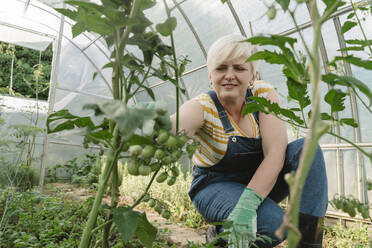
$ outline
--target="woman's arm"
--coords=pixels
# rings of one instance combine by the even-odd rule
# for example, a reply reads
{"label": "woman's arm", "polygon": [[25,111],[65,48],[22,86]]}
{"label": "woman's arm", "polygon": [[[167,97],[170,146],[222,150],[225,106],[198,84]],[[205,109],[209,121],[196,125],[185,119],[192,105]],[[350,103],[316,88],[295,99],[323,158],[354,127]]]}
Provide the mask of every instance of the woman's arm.
{"label": "woman's arm", "polygon": [[[180,131],[184,130],[189,137],[192,137],[199,128],[203,125],[204,119],[203,110],[201,105],[197,100],[193,99],[192,99],[181,106],[179,110],[179,131]],[[174,134],[176,131],[176,113],[170,116],[172,123],[172,130]]]}
{"label": "woman's arm", "polygon": [[[259,195],[264,198],[269,194],[276,182],[278,175],[282,169],[284,164],[286,148],[288,143],[285,123],[274,116],[270,114],[259,113],[259,124],[262,140],[262,144],[264,155],[264,159],[258,168],[248,185],[248,187],[254,190]],[[275,90],[273,88],[268,94],[266,98],[274,102],[279,103],[278,96]]]}

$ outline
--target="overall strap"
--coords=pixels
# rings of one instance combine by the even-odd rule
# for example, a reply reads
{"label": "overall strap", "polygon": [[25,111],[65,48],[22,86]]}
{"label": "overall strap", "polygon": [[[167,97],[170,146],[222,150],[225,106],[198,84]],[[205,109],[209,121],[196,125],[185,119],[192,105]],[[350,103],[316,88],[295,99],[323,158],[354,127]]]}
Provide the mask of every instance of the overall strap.
{"label": "overall strap", "polygon": [[207,93],[212,99],[217,109],[219,117],[221,121],[223,126],[226,133],[232,132],[234,129],[232,125],[229,120],[229,119],[225,110],[219,101],[215,92],[216,91],[208,91]]}
{"label": "overall strap", "polygon": [[[253,95],[249,87],[248,87],[246,95],[246,103],[249,102],[254,101],[252,100],[247,97],[253,96]],[[259,124],[259,117],[258,119],[259,112],[257,111],[255,112],[253,112],[253,114],[257,124]]]}

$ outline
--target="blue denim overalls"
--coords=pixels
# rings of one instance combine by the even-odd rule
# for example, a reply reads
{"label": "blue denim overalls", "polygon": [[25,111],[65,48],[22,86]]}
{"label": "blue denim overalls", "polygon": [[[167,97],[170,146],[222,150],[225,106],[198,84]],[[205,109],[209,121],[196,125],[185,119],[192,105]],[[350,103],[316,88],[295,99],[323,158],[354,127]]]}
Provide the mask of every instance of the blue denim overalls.
{"label": "blue denim overalls", "polygon": [[[207,168],[193,167],[193,179],[189,194],[196,208],[205,219],[211,222],[219,222],[225,220],[229,215],[237,203],[245,187],[246,187],[264,158],[263,154],[261,138],[251,138],[239,136],[230,136],[228,141],[227,150],[224,157],[216,165]],[[287,145],[285,163],[281,172],[273,189],[260,206],[257,212],[257,232],[268,236],[274,240],[271,245],[261,245],[258,247],[273,247],[281,242],[274,234],[277,228],[281,225],[284,212],[277,204],[287,196],[289,192],[288,186],[284,180],[284,175],[292,170],[296,171],[299,161],[304,139],[299,139]],[[316,216],[324,216],[326,211],[328,202],[327,189],[327,182],[324,159],[322,152],[319,147],[317,151],[305,183],[301,201],[300,212]],[[233,127],[228,118],[226,112],[220,103],[214,91],[208,92],[214,102],[226,133],[233,131]],[[253,96],[249,88],[246,95],[246,101],[250,101],[249,96]],[[254,113],[255,118],[258,124],[258,113]]]}

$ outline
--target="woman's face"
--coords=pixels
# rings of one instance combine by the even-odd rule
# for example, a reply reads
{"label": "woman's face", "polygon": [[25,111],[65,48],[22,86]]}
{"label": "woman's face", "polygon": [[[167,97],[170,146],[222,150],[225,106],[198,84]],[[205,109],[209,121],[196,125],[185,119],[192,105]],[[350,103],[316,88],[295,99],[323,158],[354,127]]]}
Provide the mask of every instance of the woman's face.
{"label": "woman's face", "polygon": [[215,90],[220,100],[229,102],[231,101],[235,101],[242,98],[244,101],[246,92],[253,75],[251,70],[251,65],[245,62],[246,58],[242,57],[238,58],[224,61],[210,72],[209,76]]}

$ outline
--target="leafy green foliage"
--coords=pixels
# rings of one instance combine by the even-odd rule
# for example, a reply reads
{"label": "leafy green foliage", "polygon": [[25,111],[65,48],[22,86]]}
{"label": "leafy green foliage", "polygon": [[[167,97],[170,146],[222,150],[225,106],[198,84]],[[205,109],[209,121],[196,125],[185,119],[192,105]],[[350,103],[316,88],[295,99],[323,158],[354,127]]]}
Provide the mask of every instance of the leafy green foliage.
{"label": "leafy green foliage", "polygon": [[[0,216],[4,216],[3,222],[0,226],[0,248],[17,247],[21,248],[36,247],[44,247],[48,248],[61,247],[78,247],[83,228],[88,216],[93,203],[94,198],[91,197],[83,202],[71,202],[64,197],[43,195],[36,191],[32,191],[20,193],[9,190],[0,190]],[[111,234],[109,243],[110,247],[142,247],[137,239],[130,241],[123,240],[118,232],[114,230]],[[147,227],[143,215],[138,213],[140,219],[144,222],[145,230],[150,231],[149,236],[145,237],[146,241],[153,237],[154,229]],[[102,231],[100,229],[92,235],[92,243],[98,245]],[[170,247],[162,241],[158,239],[153,241],[153,247]],[[104,220],[100,215],[97,220],[97,225],[103,224]],[[99,210],[102,214],[103,208]]]}
{"label": "leafy green foliage", "polygon": [[48,170],[47,178],[48,182],[56,182],[60,180],[67,181],[73,184],[86,187],[87,188],[93,189],[97,187],[101,170],[101,165],[102,163],[101,158],[96,155],[85,154],[85,158],[81,160],[83,161],[78,161],[76,157],[70,160],[63,164],[57,164],[50,168]]}
{"label": "leafy green foliage", "polygon": [[345,86],[353,88],[354,90],[358,90],[362,92],[369,100],[369,106],[371,106],[372,104],[372,93],[368,86],[356,78],[348,76],[341,76],[331,73],[329,73],[322,76],[322,80],[327,83],[333,86],[336,85]]}
{"label": "leafy green foliage", "polygon": [[356,22],[346,21],[343,25],[341,29],[341,33],[343,34],[345,33],[354,27],[358,25],[357,24]]}
{"label": "leafy green foliage", "polygon": [[135,233],[136,232],[139,220],[139,212],[133,211],[132,209],[124,207],[120,207],[112,210],[113,218],[114,222],[122,236],[124,240],[130,240]]}
{"label": "leafy green foliage", "polygon": [[290,0],[275,0],[282,8],[284,12],[287,11],[289,6]]}
{"label": "leafy green foliage", "polygon": [[346,94],[342,91],[338,89],[331,89],[325,96],[325,100],[331,107],[331,113],[344,110],[345,108],[344,103]]}
{"label": "leafy green foliage", "polygon": [[352,197],[338,196],[337,196],[332,199],[331,203],[334,208],[339,209],[347,213],[352,217],[355,217],[358,211],[360,213],[362,217],[366,219],[370,217],[368,204],[364,204],[360,202],[356,199]]}
{"label": "leafy green foliage", "polygon": [[156,25],[156,29],[160,34],[164,36],[168,36],[170,35],[172,31],[174,31],[177,25],[177,21],[176,18],[172,17],[169,17],[164,23],[158,24]]}
{"label": "leafy green foliage", "polygon": [[14,54],[13,83],[12,89],[15,95],[19,95],[32,98],[37,98],[43,100],[48,100],[50,75],[51,71],[51,65],[53,53],[50,45],[41,55],[40,62],[39,59],[40,53],[38,51],[22,47],[0,42],[0,84],[1,94],[9,94],[12,58]]}
{"label": "leafy green foliage", "polygon": [[279,117],[280,118],[284,118],[286,121],[295,123],[299,124],[303,124],[305,122],[304,121],[294,113],[296,112],[285,108],[281,108],[277,103],[272,103],[268,100],[266,98],[258,97],[250,97],[250,99],[254,101],[252,102],[248,102],[245,106],[242,111],[243,116],[251,112],[259,111],[265,113],[272,113]]}
{"label": "leafy green foliage", "polygon": [[[84,223],[92,202],[91,199],[82,204],[74,204],[68,201],[64,202],[60,199],[41,195],[39,192],[29,192],[19,193],[10,190],[6,191],[0,191],[0,216],[4,216],[6,226],[0,226],[0,248],[13,247],[76,247],[82,231],[82,227],[81,223]],[[102,223],[102,219],[98,219],[98,223]]]}
{"label": "leafy green foliage", "polygon": [[368,60],[364,60],[358,57],[356,57],[352,55],[349,55],[344,57],[342,56],[336,56],[334,59],[335,62],[341,60],[345,61],[356,66],[364,68],[370,70],[372,70],[372,61]]}
{"label": "leafy green foliage", "polygon": [[368,236],[369,232],[367,224],[360,225],[359,222],[346,227],[340,224],[332,226],[325,226],[325,233],[324,237],[325,243],[327,247],[341,248],[346,247],[370,247],[371,243],[370,239]]}

